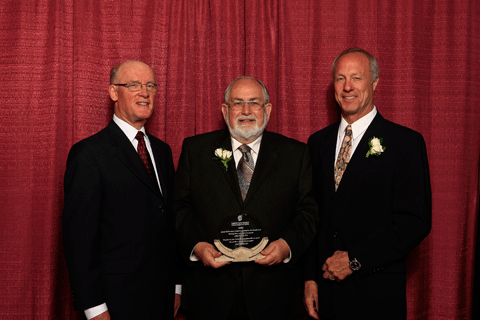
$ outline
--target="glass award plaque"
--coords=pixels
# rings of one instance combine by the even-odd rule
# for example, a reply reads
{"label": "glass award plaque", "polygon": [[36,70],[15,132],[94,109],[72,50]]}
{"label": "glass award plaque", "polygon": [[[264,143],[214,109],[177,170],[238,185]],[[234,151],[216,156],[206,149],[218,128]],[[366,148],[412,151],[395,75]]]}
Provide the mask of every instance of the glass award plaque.
{"label": "glass award plaque", "polygon": [[266,246],[268,242],[268,238],[263,236],[262,228],[256,220],[245,212],[229,215],[222,224],[218,233],[218,239],[214,239],[214,243],[217,248],[223,255],[214,260],[218,261],[245,262],[265,258],[260,253]]}

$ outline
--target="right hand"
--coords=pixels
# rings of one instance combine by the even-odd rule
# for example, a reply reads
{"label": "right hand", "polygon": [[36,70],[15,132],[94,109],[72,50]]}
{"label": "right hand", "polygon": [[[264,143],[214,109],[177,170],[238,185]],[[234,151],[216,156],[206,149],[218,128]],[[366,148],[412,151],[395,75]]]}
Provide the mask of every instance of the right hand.
{"label": "right hand", "polygon": [[194,253],[196,256],[205,266],[214,268],[216,269],[232,263],[228,261],[224,262],[218,262],[214,260],[222,255],[222,253],[216,250],[212,244],[205,242],[199,242],[194,249]]}
{"label": "right hand", "polygon": [[320,319],[318,313],[318,286],[316,282],[312,280],[309,280],[304,283],[304,304],[307,311],[310,317],[311,317],[318,320]]}
{"label": "right hand", "polygon": [[108,311],[105,311],[105,312],[91,319],[92,320],[111,320],[111,319],[110,315]]}

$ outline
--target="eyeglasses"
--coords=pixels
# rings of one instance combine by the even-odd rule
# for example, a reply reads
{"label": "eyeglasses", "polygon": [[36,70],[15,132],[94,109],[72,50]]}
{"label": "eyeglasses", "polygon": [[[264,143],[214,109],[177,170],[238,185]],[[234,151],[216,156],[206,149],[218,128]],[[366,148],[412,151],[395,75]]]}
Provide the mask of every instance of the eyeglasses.
{"label": "eyeglasses", "polygon": [[246,103],[248,105],[252,111],[258,111],[262,109],[264,105],[265,104],[258,102],[260,101],[246,101],[238,100],[228,104],[231,110],[235,111],[239,111],[243,109]]}
{"label": "eyeglasses", "polygon": [[120,86],[124,86],[128,88],[128,90],[133,92],[141,90],[143,85],[145,85],[148,92],[156,92],[159,85],[157,83],[153,82],[149,82],[145,84],[135,81],[132,82],[131,82],[123,84],[115,84],[113,85]]}

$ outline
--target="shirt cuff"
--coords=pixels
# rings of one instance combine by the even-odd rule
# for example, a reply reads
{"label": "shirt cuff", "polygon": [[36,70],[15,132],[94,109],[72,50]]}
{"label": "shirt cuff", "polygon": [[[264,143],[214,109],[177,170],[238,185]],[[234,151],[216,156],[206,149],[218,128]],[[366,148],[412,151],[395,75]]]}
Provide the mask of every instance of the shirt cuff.
{"label": "shirt cuff", "polygon": [[88,320],[89,320],[107,311],[108,311],[108,309],[106,303],[103,303],[103,304],[84,310],[85,315]]}
{"label": "shirt cuff", "polygon": [[189,258],[189,260],[194,262],[199,261],[199,258],[194,254],[194,250],[195,248],[198,244],[198,242],[192,250]]}
{"label": "shirt cuff", "polygon": [[[290,247],[289,250],[289,256],[283,260],[283,263],[288,263],[290,261],[292,257],[292,253]],[[285,239],[281,238],[278,240],[282,239],[283,240]],[[288,243],[287,244],[288,246]]]}
{"label": "shirt cuff", "polygon": [[176,286],[175,284],[175,294],[177,294],[181,295],[182,293],[182,285],[177,284]]}
{"label": "shirt cuff", "polygon": [[290,251],[289,256],[283,260],[283,263],[287,263],[291,260],[292,254],[290,249]]}

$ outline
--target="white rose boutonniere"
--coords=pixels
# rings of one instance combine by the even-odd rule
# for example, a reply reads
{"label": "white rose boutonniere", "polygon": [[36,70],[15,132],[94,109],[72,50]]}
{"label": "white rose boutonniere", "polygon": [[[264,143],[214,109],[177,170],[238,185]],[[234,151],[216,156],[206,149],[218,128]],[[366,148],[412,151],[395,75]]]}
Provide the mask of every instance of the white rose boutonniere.
{"label": "white rose boutonniere", "polygon": [[232,158],[232,152],[224,149],[225,148],[217,148],[215,151],[215,153],[216,159],[221,161],[227,170],[228,170],[228,163]]}
{"label": "white rose boutonniere", "polygon": [[378,138],[374,137],[370,140],[369,145],[370,148],[366,155],[367,159],[370,155],[374,155],[378,157],[386,150],[386,147],[383,146],[383,138]]}

